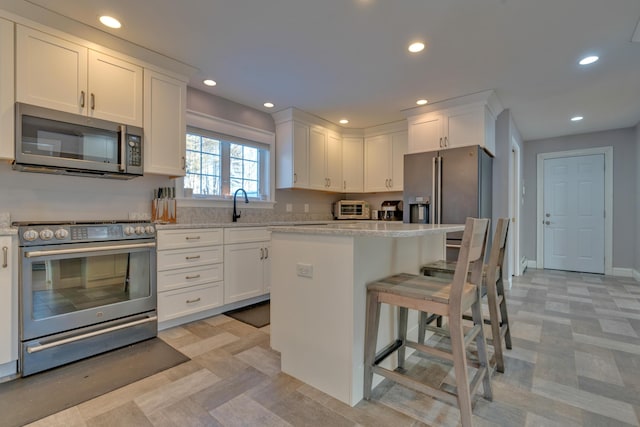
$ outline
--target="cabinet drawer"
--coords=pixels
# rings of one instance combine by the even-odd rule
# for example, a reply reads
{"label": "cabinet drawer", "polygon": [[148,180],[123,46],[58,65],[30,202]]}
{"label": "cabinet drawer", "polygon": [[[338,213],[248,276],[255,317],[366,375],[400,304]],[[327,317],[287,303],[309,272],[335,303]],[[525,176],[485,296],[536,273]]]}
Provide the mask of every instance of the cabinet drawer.
{"label": "cabinet drawer", "polygon": [[157,276],[157,284],[158,292],[168,291],[195,285],[220,281],[223,281],[223,264],[221,263],[212,266],[190,267],[159,272]]}
{"label": "cabinet drawer", "polygon": [[224,240],[225,244],[253,242],[270,240],[271,236],[271,232],[265,227],[244,227],[240,228],[224,228]]}
{"label": "cabinet drawer", "polygon": [[170,249],[197,247],[223,244],[223,228],[213,228],[211,229],[198,229],[162,230],[158,230],[157,235],[157,243],[159,251]]}
{"label": "cabinet drawer", "polygon": [[160,322],[177,318],[223,305],[223,282],[217,282],[215,283],[198,285],[171,291],[158,293],[158,317]]}
{"label": "cabinet drawer", "polygon": [[167,251],[157,251],[157,267],[158,271],[163,271],[178,268],[216,264],[223,261],[223,246],[213,246],[215,247],[187,249],[179,249]]}

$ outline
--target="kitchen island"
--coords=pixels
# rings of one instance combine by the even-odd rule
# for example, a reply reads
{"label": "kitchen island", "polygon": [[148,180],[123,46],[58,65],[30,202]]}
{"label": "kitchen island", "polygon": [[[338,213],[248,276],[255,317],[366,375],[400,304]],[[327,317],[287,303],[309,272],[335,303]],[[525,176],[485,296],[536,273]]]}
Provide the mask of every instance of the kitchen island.
{"label": "kitchen island", "polygon": [[[359,402],[363,395],[363,363],[365,326],[366,284],[396,273],[418,273],[421,265],[445,257],[445,233],[464,230],[464,225],[405,224],[396,222],[363,222],[271,227],[271,347],[281,353],[281,365],[282,371],[352,406]],[[378,340],[379,349],[386,346],[396,334],[396,315],[383,305]],[[417,340],[417,313],[410,313],[409,337]]]}

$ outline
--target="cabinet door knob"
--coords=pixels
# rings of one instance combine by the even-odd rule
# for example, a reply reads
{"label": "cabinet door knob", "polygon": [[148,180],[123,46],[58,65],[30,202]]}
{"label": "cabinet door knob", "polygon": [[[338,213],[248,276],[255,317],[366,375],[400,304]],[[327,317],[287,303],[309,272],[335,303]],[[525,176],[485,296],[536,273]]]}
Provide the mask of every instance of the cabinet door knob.
{"label": "cabinet door knob", "polygon": [[95,97],[94,93],[91,93],[90,97],[91,101],[91,110],[95,110]]}
{"label": "cabinet door knob", "polygon": [[265,250],[265,258],[263,259],[268,259],[269,255],[269,251],[268,248],[263,249]]}
{"label": "cabinet door knob", "polygon": [[8,266],[8,247],[4,246],[2,249],[3,253],[3,261],[2,268],[7,268]]}
{"label": "cabinet door knob", "polygon": [[393,187],[393,183],[392,179],[389,179],[389,188],[392,188]]}
{"label": "cabinet door knob", "polygon": [[261,252],[260,260],[263,260],[264,258],[264,248],[260,248],[260,254]]}
{"label": "cabinet door knob", "polygon": [[445,136],[444,139],[444,145],[446,148],[449,144],[448,143],[448,137]]}
{"label": "cabinet door knob", "polygon": [[439,140],[439,145],[442,149],[443,145],[443,140],[442,136]]}
{"label": "cabinet door knob", "polygon": [[297,181],[297,173],[294,173],[293,176],[293,182],[296,183]]}
{"label": "cabinet door knob", "polygon": [[85,107],[85,92],[83,91],[81,91],[80,100],[80,107],[83,108]]}

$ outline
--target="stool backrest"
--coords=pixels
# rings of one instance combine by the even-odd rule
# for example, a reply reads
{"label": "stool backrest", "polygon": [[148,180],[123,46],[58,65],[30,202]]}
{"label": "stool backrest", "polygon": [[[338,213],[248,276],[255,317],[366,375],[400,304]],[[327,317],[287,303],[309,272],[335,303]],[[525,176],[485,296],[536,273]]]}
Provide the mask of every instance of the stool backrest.
{"label": "stool backrest", "polygon": [[461,307],[461,300],[464,286],[467,281],[467,277],[470,263],[474,262],[470,282],[479,287],[481,282],[483,262],[485,253],[489,223],[490,219],[483,219],[467,218],[463,234],[461,246],[458,257],[451,287],[450,300],[450,304],[459,308]]}
{"label": "stool backrest", "polygon": [[487,281],[494,281],[491,283],[495,283],[497,279],[497,272],[499,267],[502,272],[508,232],[510,222],[509,218],[499,218],[497,222],[496,229],[494,236],[491,250],[489,256],[489,260],[487,266]]}

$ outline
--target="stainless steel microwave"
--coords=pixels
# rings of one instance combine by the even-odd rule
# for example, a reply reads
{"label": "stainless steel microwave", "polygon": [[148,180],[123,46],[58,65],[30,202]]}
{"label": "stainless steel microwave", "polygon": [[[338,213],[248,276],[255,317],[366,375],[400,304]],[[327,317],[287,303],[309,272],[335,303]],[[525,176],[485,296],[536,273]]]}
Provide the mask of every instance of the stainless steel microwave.
{"label": "stainless steel microwave", "polygon": [[19,171],[61,174],[108,178],[127,179],[143,175],[143,130],[138,127],[124,125],[79,115],[16,102],[16,117],[15,160],[12,168]]}
{"label": "stainless steel microwave", "polygon": [[370,219],[370,206],[368,202],[359,200],[341,200],[333,204],[333,215],[335,219]]}

